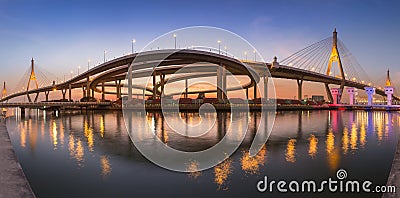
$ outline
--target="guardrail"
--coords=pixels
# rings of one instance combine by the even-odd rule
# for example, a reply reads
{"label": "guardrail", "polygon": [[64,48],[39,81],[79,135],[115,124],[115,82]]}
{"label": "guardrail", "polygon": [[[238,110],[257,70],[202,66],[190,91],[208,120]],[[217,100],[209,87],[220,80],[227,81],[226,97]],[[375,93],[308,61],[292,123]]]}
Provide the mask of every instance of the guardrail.
{"label": "guardrail", "polygon": [[112,103],[110,102],[38,102],[36,103],[0,103],[0,108],[11,107],[26,107],[24,108],[33,107],[45,107],[64,106],[105,106],[112,105]]}

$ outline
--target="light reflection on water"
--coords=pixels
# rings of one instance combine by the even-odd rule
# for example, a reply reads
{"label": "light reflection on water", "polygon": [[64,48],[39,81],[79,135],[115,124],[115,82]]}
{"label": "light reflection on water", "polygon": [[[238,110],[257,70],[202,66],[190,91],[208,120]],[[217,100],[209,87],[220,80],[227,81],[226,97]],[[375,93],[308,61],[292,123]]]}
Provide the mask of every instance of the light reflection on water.
{"label": "light reflection on water", "polygon": [[[82,114],[78,112],[65,113],[57,117],[48,113],[34,111],[23,118],[16,116],[8,119],[7,125],[15,150],[34,191],[38,197],[68,197],[75,196],[108,197],[119,195],[176,196],[191,195],[195,197],[214,196],[227,196],[238,197],[242,192],[251,197],[260,196],[267,196],[256,192],[255,184],[266,175],[276,180],[294,180],[314,179],[318,181],[335,176],[336,171],[341,168],[346,168],[350,178],[362,180],[367,179],[377,184],[385,184],[397,142],[400,119],[397,112],[333,111],[310,111],[278,112],[273,131],[267,143],[255,157],[249,157],[248,149],[255,134],[255,128],[260,121],[260,113],[242,114],[243,122],[238,122],[239,127],[248,121],[250,127],[242,145],[235,154],[212,169],[200,172],[196,171],[199,164],[195,161],[188,161],[187,169],[195,172],[186,174],[167,171],[150,163],[134,147],[127,134],[121,112],[90,112]],[[195,151],[208,148],[216,143],[223,137],[230,121],[228,112],[215,115],[204,114],[200,119],[211,120],[217,116],[217,122],[212,131],[196,139],[175,134],[165,123],[160,113],[148,113],[145,121],[149,124],[156,136],[166,144],[180,150]],[[196,125],[201,117],[195,113],[181,113],[180,116],[187,124]],[[149,190],[149,186],[157,186],[157,191]],[[152,141],[141,134],[144,141]],[[134,119],[132,127],[141,126],[133,124],[139,120]],[[377,193],[368,196],[380,197]],[[234,131],[239,135],[245,131]],[[231,139],[236,142],[239,137]],[[297,194],[301,197],[305,194]]]}

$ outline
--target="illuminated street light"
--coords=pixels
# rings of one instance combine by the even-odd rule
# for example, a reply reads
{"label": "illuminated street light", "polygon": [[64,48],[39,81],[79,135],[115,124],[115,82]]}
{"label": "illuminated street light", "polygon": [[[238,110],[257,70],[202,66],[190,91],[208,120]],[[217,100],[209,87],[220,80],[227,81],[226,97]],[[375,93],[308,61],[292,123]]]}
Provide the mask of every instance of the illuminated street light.
{"label": "illuminated street light", "polygon": [[106,55],[107,51],[105,50],[104,49],[104,54],[103,59],[104,57],[104,64],[106,60]]}
{"label": "illuminated street light", "polygon": [[134,39],[132,39],[132,55],[134,52],[134,45],[136,42],[136,40]]}
{"label": "illuminated street light", "polygon": [[91,60],[89,58],[88,60],[88,71],[89,69],[89,68]]}
{"label": "illuminated street light", "polygon": [[175,46],[174,44],[175,48],[176,50],[176,39],[177,35],[175,34],[173,34],[174,42]]}
{"label": "illuminated street light", "polygon": [[245,58],[246,62],[247,60],[247,51],[244,52]]}
{"label": "illuminated street light", "polygon": [[219,40],[217,41],[218,45],[219,53],[220,55],[220,49],[221,41]]}

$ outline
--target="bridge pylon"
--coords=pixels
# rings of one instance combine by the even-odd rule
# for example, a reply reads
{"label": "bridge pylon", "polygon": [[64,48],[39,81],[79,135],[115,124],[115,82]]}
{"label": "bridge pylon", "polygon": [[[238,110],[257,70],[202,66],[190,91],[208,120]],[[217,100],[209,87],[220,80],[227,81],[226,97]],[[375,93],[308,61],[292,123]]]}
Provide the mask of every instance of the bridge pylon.
{"label": "bridge pylon", "polygon": [[[342,79],[340,87],[341,91],[343,91],[345,85],[345,81],[346,81],[344,72],[340,56],[339,51],[337,45],[337,32],[335,27],[332,38],[333,40],[332,48],[328,64],[326,75],[330,76],[331,73],[332,63],[336,62],[339,68],[341,75],[341,79]],[[327,83],[326,82],[325,87],[327,92],[328,98],[331,102],[333,102],[333,98],[329,87]],[[341,97],[339,95],[338,102],[342,101],[341,100]]]}
{"label": "bridge pylon", "polygon": [[[37,80],[35,73],[34,66],[34,60],[32,57],[31,62],[31,68],[30,75],[27,85],[26,89],[28,101],[31,102],[32,102],[32,101],[29,94],[28,93],[31,83],[34,83],[35,88],[37,89],[39,88]],[[34,102],[38,102],[37,101],[39,95],[39,92],[38,94],[37,92],[34,100]]]}
{"label": "bridge pylon", "polygon": [[390,106],[392,105],[392,96],[394,93],[394,87],[392,85],[390,78],[390,73],[388,68],[387,72],[387,76],[385,86],[385,93],[387,97],[386,96],[387,101],[387,105]]}
{"label": "bridge pylon", "polygon": [[2,94],[1,99],[3,99],[6,95],[7,97],[6,83],[4,80]]}

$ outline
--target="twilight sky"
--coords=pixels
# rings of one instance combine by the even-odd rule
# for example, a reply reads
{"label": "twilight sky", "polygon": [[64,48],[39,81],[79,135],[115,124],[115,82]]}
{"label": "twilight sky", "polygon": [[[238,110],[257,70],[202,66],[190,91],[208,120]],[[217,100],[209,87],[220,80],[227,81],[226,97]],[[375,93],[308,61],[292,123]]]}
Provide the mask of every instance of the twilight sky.
{"label": "twilight sky", "polygon": [[[400,26],[400,2],[396,1],[361,0],[357,1],[340,0],[322,1],[313,0],[301,1],[242,1],[238,0],[222,1],[76,1],[52,1],[40,0],[34,1],[0,0],[0,81],[6,81],[9,86],[15,85],[29,67],[31,57],[34,57],[38,65],[49,72],[55,74],[61,79],[65,75],[69,76],[72,69],[76,75],[79,64],[82,70],[86,70],[89,58],[92,66],[103,61],[103,52],[106,48],[108,59],[131,52],[131,39],[137,39],[134,46],[137,51],[157,37],[172,30],[189,26],[213,26],[223,28],[242,36],[257,48],[266,61],[270,61],[274,55],[281,59],[307,46],[331,35],[333,28],[337,28],[339,36],[373,80],[383,81],[386,69],[391,68],[393,82],[400,78],[400,68],[398,63]],[[305,94],[318,94],[320,91],[311,87],[320,85],[305,84]],[[296,83],[290,81],[277,85],[277,90],[281,87],[293,87]],[[277,96],[292,97],[293,93],[280,92]]]}

